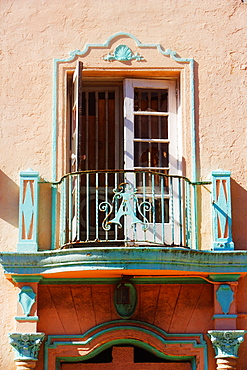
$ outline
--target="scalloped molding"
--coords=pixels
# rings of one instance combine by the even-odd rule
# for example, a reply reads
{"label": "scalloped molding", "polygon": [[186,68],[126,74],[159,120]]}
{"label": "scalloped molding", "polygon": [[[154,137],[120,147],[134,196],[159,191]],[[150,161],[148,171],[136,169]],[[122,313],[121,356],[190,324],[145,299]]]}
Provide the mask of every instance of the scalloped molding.
{"label": "scalloped molding", "polygon": [[144,60],[144,56],[143,58],[139,53],[134,54],[130,48],[128,46],[124,45],[121,44],[116,47],[113,53],[108,53],[105,57],[104,55],[103,60],[110,61],[128,61],[135,60],[139,61]]}
{"label": "scalloped molding", "polygon": [[81,359],[88,360],[109,347],[120,344],[135,345],[139,346],[162,358],[172,360],[190,360],[192,365],[192,370],[208,370],[207,355],[207,346],[202,334],[169,334],[154,325],[139,321],[129,320],[116,320],[101,324],[89,330],[81,335],[49,335],[45,347],[45,357],[44,370],[55,370],[59,369],[60,361],[70,362],[72,356],[75,361]]}

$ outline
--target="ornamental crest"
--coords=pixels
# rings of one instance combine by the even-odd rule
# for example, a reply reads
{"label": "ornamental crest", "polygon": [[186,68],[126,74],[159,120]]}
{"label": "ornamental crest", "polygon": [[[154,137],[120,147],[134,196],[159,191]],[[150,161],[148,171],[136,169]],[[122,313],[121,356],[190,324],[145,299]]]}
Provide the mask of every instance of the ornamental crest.
{"label": "ornamental crest", "polygon": [[109,61],[128,61],[135,60],[140,61],[145,59],[139,54],[138,53],[134,54],[133,53],[131,49],[128,46],[124,45],[118,45],[115,49],[113,53],[108,53],[107,56],[103,57],[104,60]]}
{"label": "ornamental crest", "polygon": [[[150,211],[152,207],[150,203],[144,200],[141,204],[138,203],[138,199],[136,194],[137,190],[136,188],[133,188],[131,184],[126,182],[119,185],[118,188],[113,190],[114,195],[112,200],[112,204],[109,202],[104,202],[100,203],[99,208],[101,211],[105,211],[107,214],[103,221],[102,226],[105,231],[109,231],[111,227],[111,224],[117,224],[119,228],[123,228],[120,222],[121,216],[129,216],[132,220],[130,227],[132,227],[136,224],[142,224],[142,228],[145,232],[148,228],[149,224],[147,219],[144,213]],[[109,219],[112,214],[115,210],[115,217],[110,220]],[[137,212],[141,216],[143,220],[139,219],[137,216]],[[121,202],[119,208],[118,206],[119,202]]]}

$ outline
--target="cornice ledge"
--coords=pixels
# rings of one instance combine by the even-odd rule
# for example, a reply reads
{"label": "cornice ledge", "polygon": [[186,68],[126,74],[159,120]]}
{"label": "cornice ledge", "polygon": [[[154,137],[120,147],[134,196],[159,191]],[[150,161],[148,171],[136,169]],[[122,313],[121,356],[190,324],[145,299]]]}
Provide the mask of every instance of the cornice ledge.
{"label": "cornice ledge", "polygon": [[126,270],[130,269],[169,270],[215,273],[236,273],[247,272],[247,251],[215,252],[208,251],[188,250],[182,248],[143,247],[114,247],[108,248],[100,247],[80,248],[63,250],[45,251],[41,251],[33,253],[24,253],[10,252],[0,253],[0,264],[3,266],[5,274],[9,275],[20,274],[39,274],[54,273],[64,271],[95,270]]}

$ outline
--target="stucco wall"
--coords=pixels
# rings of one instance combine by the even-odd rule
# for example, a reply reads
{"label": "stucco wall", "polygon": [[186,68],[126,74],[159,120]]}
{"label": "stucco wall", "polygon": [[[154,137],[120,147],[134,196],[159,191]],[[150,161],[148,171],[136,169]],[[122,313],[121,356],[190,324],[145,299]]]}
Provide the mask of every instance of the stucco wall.
{"label": "stucco wall", "polygon": [[[201,179],[207,179],[211,171],[220,168],[232,171],[233,238],[237,249],[247,249],[247,198],[246,194],[247,184],[245,176],[247,151],[246,134],[246,77],[247,71],[246,48],[246,20],[247,6],[239,0],[194,1],[158,0],[155,3],[151,0],[138,1],[122,0],[117,2],[105,1],[49,0],[1,0],[0,75],[1,86],[0,133],[1,142],[0,197],[0,251],[15,251],[18,234],[18,205],[19,171],[29,168],[39,171],[42,177],[51,180],[52,140],[52,100],[53,58],[67,58],[69,52],[75,49],[82,50],[86,43],[104,43],[111,35],[120,31],[128,32],[134,35],[143,43],[159,43],[165,48],[173,49],[182,57],[190,57],[195,59],[196,75],[196,106],[198,153],[198,167]],[[13,307],[16,303],[15,288],[1,276],[0,310],[3,323],[1,333],[0,363],[3,369],[14,370],[13,355],[7,344],[6,334],[15,330]],[[207,227],[202,226],[202,233],[207,234]]]}

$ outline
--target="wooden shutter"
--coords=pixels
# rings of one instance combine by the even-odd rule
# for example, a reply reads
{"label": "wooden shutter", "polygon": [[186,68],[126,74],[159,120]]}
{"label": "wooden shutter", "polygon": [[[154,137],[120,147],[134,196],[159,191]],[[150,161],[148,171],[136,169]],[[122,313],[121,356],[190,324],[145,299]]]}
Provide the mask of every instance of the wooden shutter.
{"label": "wooden shutter", "polygon": [[72,102],[72,106],[71,129],[71,172],[79,171],[82,170],[82,163],[81,165],[82,159],[81,149],[82,143],[82,74],[83,64],[80,60],[77,63],[76,69],[73,75]]}

